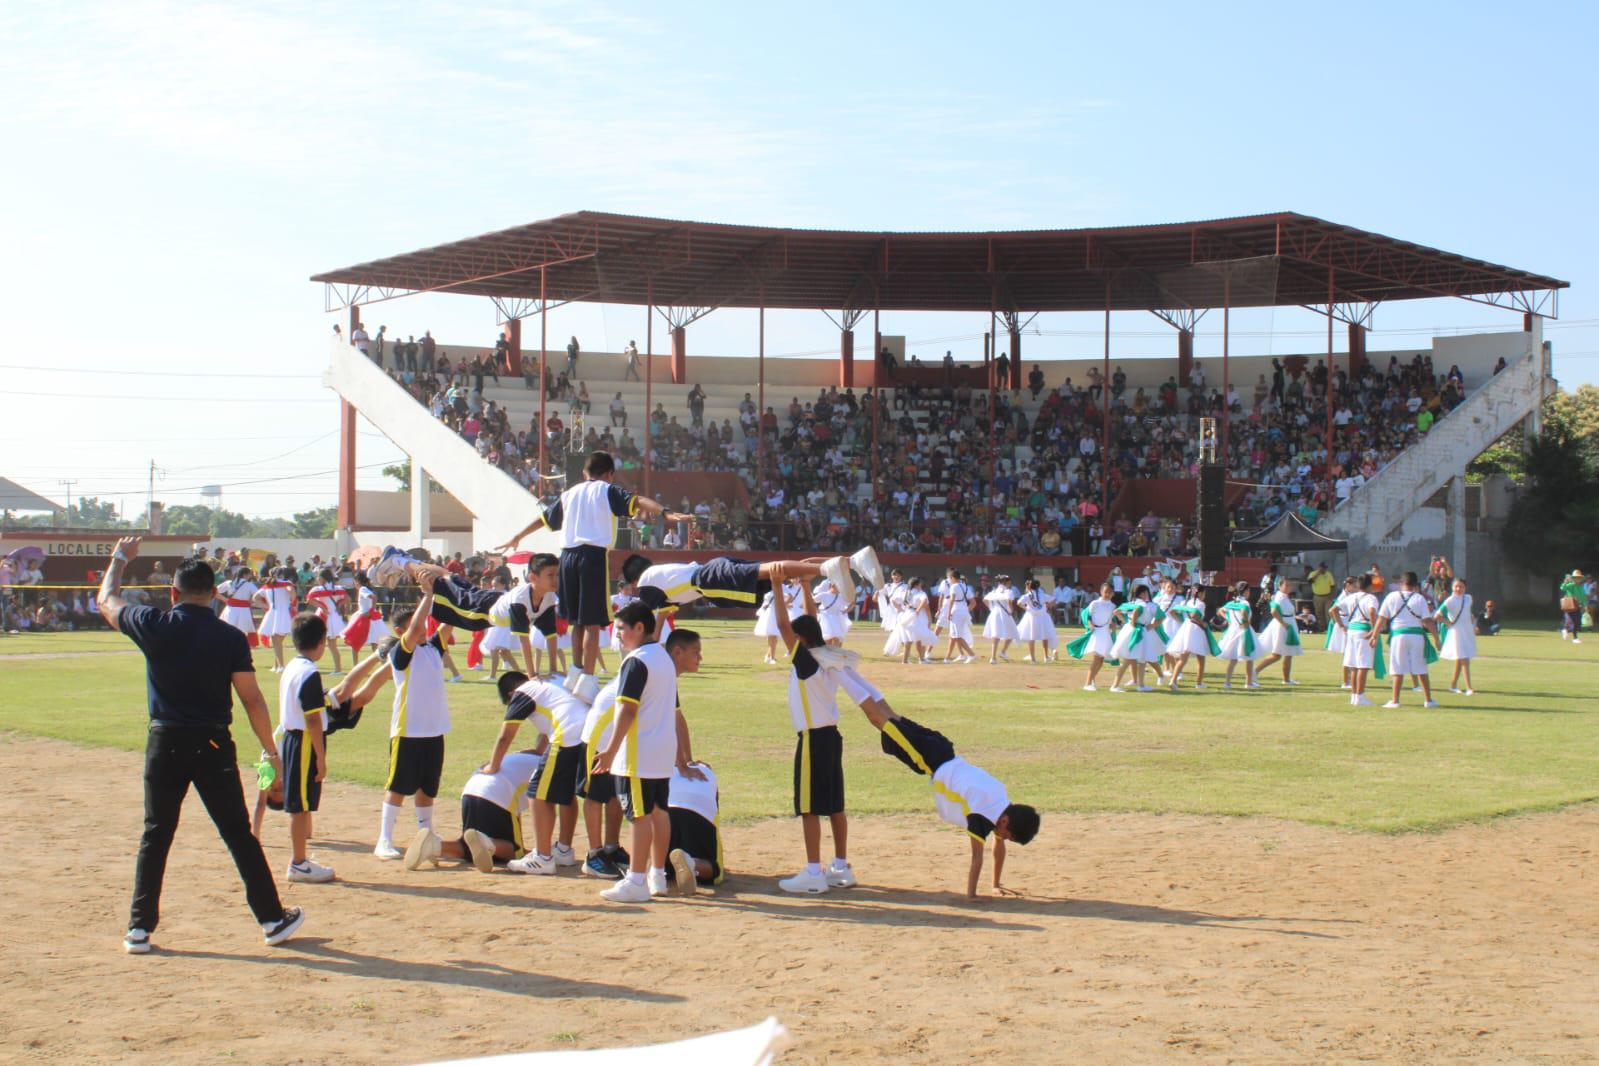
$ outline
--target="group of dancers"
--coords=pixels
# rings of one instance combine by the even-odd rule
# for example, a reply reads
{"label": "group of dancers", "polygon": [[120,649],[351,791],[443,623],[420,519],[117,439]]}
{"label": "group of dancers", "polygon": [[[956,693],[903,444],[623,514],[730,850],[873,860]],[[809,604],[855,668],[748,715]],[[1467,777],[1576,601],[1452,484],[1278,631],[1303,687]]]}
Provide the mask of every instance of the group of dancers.
{"label": "group of dancers", "polygon": [[[980,602],[989,610],[980,636],[990,642],[988,663],[1008,662],[1011,644],[1027,642],[1026,662],[1053,662],[1059,658],[1059,642],[1051,612],[1056,601],[1037,580],[1028,579],[1019,591],[1008,574],[998,574],[993,589],[979,597],[958,568],[948,568],[944,579],[928,590],[918,576],[907,577],[895,568],[877,591],[877,600],[882,628],[889,633],[883,655],[917,664],[978,662],[979,656],[974,645],[973,612]],[[935,657],[941,635],[948,638],[942,659]],[[758,620],[757,633],[763,632]]]}

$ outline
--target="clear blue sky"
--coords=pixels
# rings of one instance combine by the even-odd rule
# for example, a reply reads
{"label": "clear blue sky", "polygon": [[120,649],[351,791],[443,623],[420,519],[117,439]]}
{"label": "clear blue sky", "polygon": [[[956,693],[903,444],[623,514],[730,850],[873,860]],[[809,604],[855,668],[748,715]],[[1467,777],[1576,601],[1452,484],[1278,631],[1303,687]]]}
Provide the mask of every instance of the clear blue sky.
{"label": "clear blue sky", "polygon": [[[1599,309],[1595,288],[1594,5],[1557,2],[1524,14],[1499,4],[1345,4],[1333,13],[1281,4],[1139,5],[1010,4],[978,20],[969,4],[373,4],[15,3],[0,8],[3,194],[6,417],[0,430],[0,472],[59,499],[62,477],[141,512],[148,461],[171,470],[158,497],[198,503],[186,486],[224,482],[228,507],[276,515],[333,502],[336,403],[318,382],[330,322],[309,273],[574,210],[609,210],[718,221],[876,229],[1022,228],[1163,222],[1290,209],[1570,280],[1549,332],[1563,383],[1599,382]],[[462,297],[420,297],[372,310],[394,332],[432,331],[446,343],[490,343],[496,329],[491,304]],[[1380,307],[1373,349],[1418,343],[1398,329],[1513,324],[1515,316],[1458,301]],[[614,349],[642,330],[642,310],[583,308],[551,316],[552,336],[579,333],[588,349]],[[1306,350],[1320,321],[1297,310],[1240,322],[1259,352]],[[833,329],[818,312],[769,316],[769,351],[834,349]],[[746,353],[754,328],[736,312],[717,312],[690,330],[690,352]],[[1152,317],[1127,315],[1114,322],[1118,358],[1172,351]],[[987,324],[955,316],[902,316],[883,328],[915,338],[976,335]],[[1029,340],[1028,358],[1076,354],[1072,337]],[[399,454],[379,436],[362,437],[362,463]],[[1092,329],[1097,323],[1049,315],[1049,330]]]}

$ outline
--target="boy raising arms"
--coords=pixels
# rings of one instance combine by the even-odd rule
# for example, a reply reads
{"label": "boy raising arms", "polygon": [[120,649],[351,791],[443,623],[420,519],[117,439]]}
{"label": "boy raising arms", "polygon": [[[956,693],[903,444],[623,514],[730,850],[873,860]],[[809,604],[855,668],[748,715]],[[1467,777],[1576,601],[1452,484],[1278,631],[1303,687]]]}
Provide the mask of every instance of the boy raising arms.
{"label": "boy raising arms", "polygon": [[[792,666],[788,681],[789,707],[797,738],[794,760],[794,813],[801,818],[807,864],[797,875],[778,881],[781,890],[798,894],[823,894],[831,888],[851,888],[858,882],[848,861],[844,779],[836,689],[841,688],[864,707],[883,695],[847,664],[854,656],[827,647],[809,587],[801,585],[805,612],[790,621],[782,579],[785,564],[777,563],[779,579],[774,582],[773,617],[789,653]],[[828,817],[835,855],[825,871],[821,865],[821,818]]]}
{"label": "boy raising arms", "polygon": [[616,619],[625,655],[619,675],[613,736],[594,764],[596,773],[614,773],[616,789],[624,817],[632,824],[632,852],[628,876],[600,894],[612,902],[641,903],[669,892],[664,872],[670,848],[670,822],[667,806],[669,783],[675,766],[691,779],[699,773],[690,763],[677,697],[677,674],[697,671],[700,659],[700,637],[685,628],[674,631],[665,647],[650,640],[656,627],[653,613],[641,602],[625,607]]}
{"label": "boy raising arms", "polygon": [[388,655],[396,690],[391,718],[390,760],[379,838],[373,852],[378,858],[397,860],[404,854],[393,844],[394,829],[405,799],[413,796],[418,826],[422,829],[432,829],[434,800],[437,796],[444,758],[445,736],[451,729],[444,675],[443,647],[439,635],[424,640],[430,614],[421,606],[433,598],[434,574],[425,571],[417,579],[423,597],[417,608],[395,621],[402,631],[399,641]]}

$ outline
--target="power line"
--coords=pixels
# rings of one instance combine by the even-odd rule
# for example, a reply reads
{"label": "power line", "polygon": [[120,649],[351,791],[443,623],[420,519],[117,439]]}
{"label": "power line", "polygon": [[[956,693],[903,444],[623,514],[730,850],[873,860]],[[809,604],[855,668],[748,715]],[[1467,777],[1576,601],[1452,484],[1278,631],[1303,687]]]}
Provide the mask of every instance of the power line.
{"label": "power line", "polygon": [[7,364],[0,364],[0,370],[18,370],[45,373],[68,373],[102,375],[251,379],[283,380],[302,379],[321,379],[321,374],[311,374],[228,373],[150,370],[134,370],[107,368],[53,367]]}
{"label": "power line", "polygon": [[[71,392],[45,392],[14,390],[7,390],[6,396],[26,396],[68,399],[104,399],[125,402],[158,402],[173,403],[173,396],[140,396],[120,394],[94,394]],[[298,398],[264,397],[260,398],[240,397],[205,397],[202,402],[206,405],[222,403],[317,403],[336,400],[333,395]]]}

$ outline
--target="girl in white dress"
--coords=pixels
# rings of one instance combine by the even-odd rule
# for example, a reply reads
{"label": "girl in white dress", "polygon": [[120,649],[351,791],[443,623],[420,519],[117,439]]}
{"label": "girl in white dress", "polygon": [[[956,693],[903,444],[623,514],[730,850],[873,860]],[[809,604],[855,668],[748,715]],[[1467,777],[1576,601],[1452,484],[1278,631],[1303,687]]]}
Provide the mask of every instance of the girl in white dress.
{"label": "girl in white dress", "polygon": [[1101,585],[1098,598],[1081,609],[1080,619],[1087,632],[1067,645],[1066,653],[1076,659],[1091,658],[1088,679],[1083,687],[1085,691],[1097,691],[1096,679],[1105,662],[1111,658],[1115,639],[1113,628],[1118,608],[1114,602],[1112,586],[1108,581]]}
{"label": "girl in white dress", "polygon": [[996,587],[983,597],[989,608],[989,614],[982,635],[991,640],[990,664],[995,664],[1000,658],[1009,663],[1008,655],[1003,654],[1019,636],[1013,612],[1016,592],[1007,575],[999,575],[996,580]]}
{"label": "girl in white dress", "polygon": [[842,646],[842,640],[847,634],[851,625],[848,615],[850,605],[831,581],[821,581],[813,590],[813,595],[818,607],[818,621],[827,644],[834,647]]}
{"label": "girl in white dress", "polygon": [[283,647],[284,639],[291,631],[295,604],[295,587],[292,570],[286,567],[277,567],[270,578],[255,594],[253,600],[260,603],[265,611],[257,633],[263,643],[269,643],[274,653],[275,664],[271,672],[281,672],[285,666]]}
{"label": "girl in white dress", "polygon": [[[1358,594],[1358,586],[1354,577],[1346,577],[1343,583],[1343,587],[1339,595],[1329,607],[1326,625],[1325,649],[1342,656],[1348,641],[1347,620],[1347,607],[1350,600]],[[1352,689],[1351,669],[1344,665],[1341,689],[1346,690]]]}
{"label": "girl in white dress", "polygon": [[1464,695],[1473,695],[1470,665],[1476,651],[1476,637],[1472,598],[1467,592],[1467,581],[1457,577],[1453,582],[1452,593],[1437,609],[1434,616],[1443,635],[1439,654],[1440,658],[1454,661],[1455,665],[1451,683],[1451,693],[1463,693],[1459,686],[1462,672],[1465,678]]}
{"label": "girl in white dress", "polygon": [[877,594],[877,599],[880,616],[880,627],[885,631],[892,631],[895,626],[897,611],[894,605],[895,597],[904,589],[903,573],[895,568],[890,574],[889,580]]}
{"label": "girl in white dress", "polygon": [[975,662],[977,657],[972,646],[971,606],[974,600],[973,590],[964,580],[964,576],[960,571],[951,569],[944,583],[944,593],[940,613],[941,626],[947,626],[949,633],[945,662]]}
{"label": "girl in white dress", "polygon": [[247,634],[252,648],[258,644],[256,625],[252,611],[252,600],[260,587],[253,581],[253,572],[248,568],[241,567],[235,577],[219,586],[217,592],[224,602],[222,620]]}
{"label": "girl in white dress", "polygon": [[765,637],[767,641],[767,649],[763,660],[765,664],[777,664],[776,646],[780,633],[773,610],[774,592],[769,590],[765,595],[757,611],[753,633],[759,637]]}
{"label": "girl in white dress", "polygon": [[[507,669],[516,669],[515,652],[520,649],[520,643],[511,628],[511,620],[508,609],[504,614],[491,610],[489,627],[483,631],[478,650],[486,659],[488,666],[488,680],[497,679],[502,657]],[[508,580],[502,577],[495,577],[491,586],[500,593],[502,598],[496,604],[504,602],[504,594],[510,591]]]}
{"label": "girl in white dress", "polygon": [[334,664],[333,674],[342,673],[342,663],[337,639],[344,633],[346,622],[342,610],[347,594],[343,588],[335,583],[333,570],[329,568],[323,568],[318,573],[319,583],[307,592],[307,601],[326,624],[329,649],[332,653]]}
{"label": "girl in white dress", "polygon": [[1221,607],[1219,617],[1226,627],[1218,643],[1218,656],[1228,661],[1224,688],[1231,688],[1233,674],[1239,660],[1245,663],[1247,689],[1259,688],[1256,679],[1254,661],[1260,653],[1251,624],[1252,611],[1247,599],[1250,583],[1242,581],[1233,586],[1231,599]]}
{"label": "girl in white dress", "polygon": [[909,663],[912,651],[917,652],[917,663],[930,663],[932,650],[936,637],[933,631],[929,600],[919,577],[911,577],[907,583],[901,602],[896,605],[898,612],[894,634],[889,643],[902,653],[902,662]]}
{"label": "girl in white dress", "polygon": [[1179,627],[1167,646],[1167,656],[1174,661],[1169,688],[1175,693],[1182,673],[1191,657],[1198,660],[1198,674],[1193,688],[1204,689],[1207,656],[1219,654],[1219,648],[1206,620],[1206,607],[1201,585],[1190,586],[1186,595],[1175,600],[1169,613],[1177,616],[1180,621]]}
{"label": "girl in white dress", "polygon": [[1164,662],[1168,667],[1175,663],[1176,657],[1170,646],[1173,639],[1183,623],[1183,616],[1172,609],[1183,600],[1174,578],[1163,577],[1160,582],[1160,591],[1153,596],[1153,601],[1161,615],[1159,626],[1161,636],[1166,646]]}
{"label": "girl in white dress", "polygon": [[1298,630],[1295,605],[1291,594],[1292,582],[1285,578],[1278,582],[1276,591],[1267,604],[1270,620],[1260,636],[1259,647],[1265,657],[1256,664],[1256,674],[1278,662],[1283,663],[1283,685],[1298,685],[1292,678],[1292,659],[1303,653],[1303,644]]}
{"label": "girl in white dress", "polygon": [[1037,580],[1029,579],[1017,604],[1025,611],[1018,626],[1019,639],[1028,643],[1026,662],[1035,662],[1035,643],[1043,643],[1046,657],[1051,657],[1058,644],[1058,639],[1050,612],[1050,602]]}
{"label": "girl in white dress", "polygon": [[1347,631],[1343,656],[1343,665],[1351,686],[1351,706],[1371,706],[1372,702],[1365,694],[1368,677],[1375,669],[1378,680],[1386,676],[1378,654],[1378,642],[1375,629],[1379,605],[1377,597],[1371,593],[1372,583],[1370,574],[1362,574],[1356,580],[1356,592],[1342,599],[1340,613]]}
{"label": "girl in white dress", "polygon": [[1133,589],[1133,598],[1119,608],[1120,628],[1112,649],[1113,657],[1121,661],[1110,691],[1115,692],[1125,691],[1121,683],[1124,675],[1131,670],[1135,690],[1139,692],[1151,692],[1154,688],[1146,684],[1146,666],[1159,662],[1165,652],[1165,644],[1160,635],[1159,622],[1160,612],[1153,602],[1149,586],[1139,585]]}
{"label": "girl in white dress", "polygon": [[1428,637],[1437,628],[1425,599],[1421,593],[1419,579],[1414,572],[1408,571],[1403,574],[1401,588],[1388,594],[1378,611],[1378,635],[1385,631],[1390,634],[1387,668],[1392,681],[1392,699],[1384,705],[1385,709],[1398,709],[1403,677],[1408,674],[1418,681],[1424,693],[1424,707],[1433,708],[1438,705],[1432,696],[1428,665],[1437,656]]}

